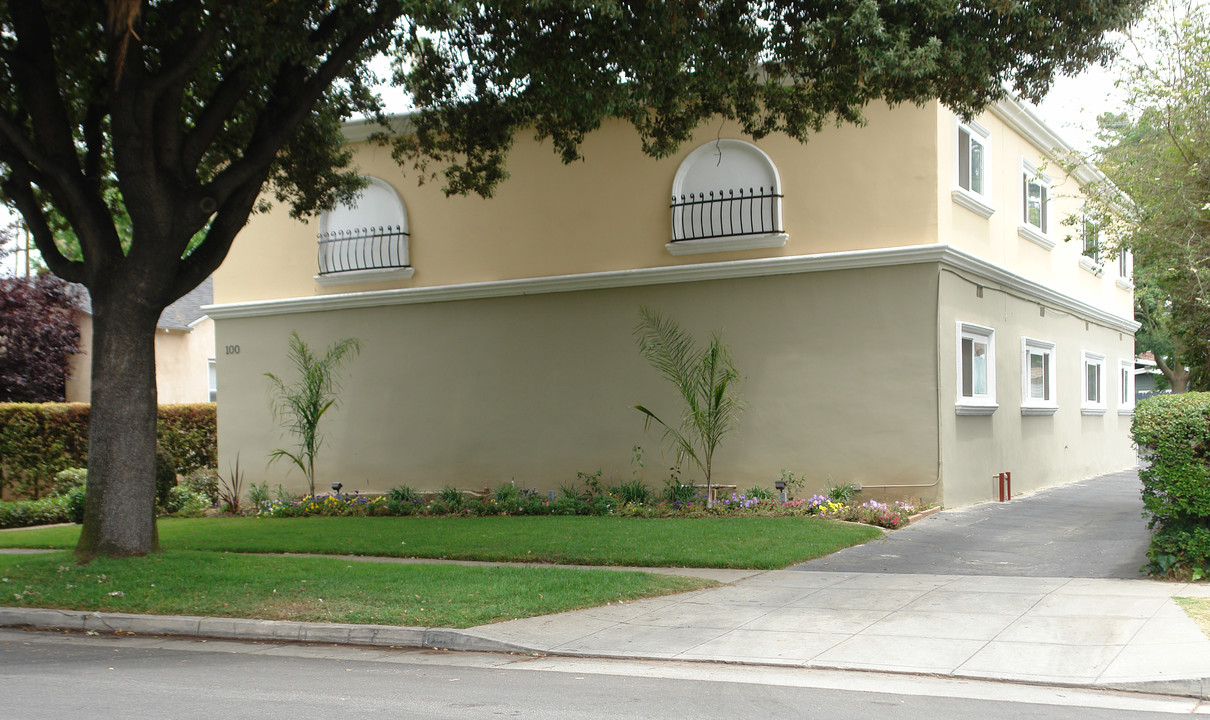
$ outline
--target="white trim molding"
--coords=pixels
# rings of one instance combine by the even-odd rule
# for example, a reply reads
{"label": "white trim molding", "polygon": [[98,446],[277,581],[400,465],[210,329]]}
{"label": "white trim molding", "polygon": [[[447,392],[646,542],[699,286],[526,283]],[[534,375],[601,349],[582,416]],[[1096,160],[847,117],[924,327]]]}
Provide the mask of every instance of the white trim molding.
{"label": "white trim molding", "polygon": [[954,188],[951,192],[952,199],[954,203],[971,211],[984,218],[990,218],[995,211],[994,207],[987,203],[978,195],[961,188]]}
{"label": "white trim molding", "polygon": [[1034,243],[1046,250],[1051,250],[1055,247],[1056,242],[1045,235],[1041,234],[1034,227],[1024,224],[1018,224],[1018,235],[1022,238]]}
{"label": "white trim molding", "polygon": [[338,272],[314,276],[314,280],[320,285],[325,287],[352,284],[359,284],[394,281],[410,279],[414,276],[415,269],[411,267],[401,268],[370,269]]}
{"label": "white trim molding", "polygon": [[202,309],[214,319],[239,318],[413,304],[668,284],[738,278],[935,263],[1000,285],[1047,305],[1073,313],[1087,320],[1120,331],[1133,333],[1140,327],[1138,322],[1086,303],[946,244],[930,244],[879,249],[681,265],[449,285],[407,288],[209,305]]}
{"label": "white trim molding", "polygon": [[666,250],[672,255],[676,256],[740,250],[778,248],[783,247],[788,243],[788,233],[774,233],[761,235],[746,235],[730,237],[697,239],[693,240],[682,240],[665,244]]}

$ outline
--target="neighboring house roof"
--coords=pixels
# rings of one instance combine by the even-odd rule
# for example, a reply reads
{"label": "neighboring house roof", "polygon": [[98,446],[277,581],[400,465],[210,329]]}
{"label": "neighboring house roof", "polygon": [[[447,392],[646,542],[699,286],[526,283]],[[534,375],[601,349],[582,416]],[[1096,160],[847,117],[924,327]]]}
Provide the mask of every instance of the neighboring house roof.
{"label": "neighboring house roof", "polygon": [[[208,315],[200,308],[213,303],[213,276],[206,278],[202,283],[163,310],[157,322],[157,329],[167,330],[188,331],[200,320]],[[81,292],[80,309],[91,316],[91,300],[86,288],[79,286]]]}

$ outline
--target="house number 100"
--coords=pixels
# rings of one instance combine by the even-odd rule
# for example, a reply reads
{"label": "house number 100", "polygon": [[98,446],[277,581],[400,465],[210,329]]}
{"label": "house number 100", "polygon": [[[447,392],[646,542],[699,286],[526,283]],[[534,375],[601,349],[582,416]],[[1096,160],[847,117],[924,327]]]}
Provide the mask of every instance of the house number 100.
{"label": "house number 100", "polygon": [[240,350],[240,345],[228,345],[225,347],[226,355],[239,354]]}

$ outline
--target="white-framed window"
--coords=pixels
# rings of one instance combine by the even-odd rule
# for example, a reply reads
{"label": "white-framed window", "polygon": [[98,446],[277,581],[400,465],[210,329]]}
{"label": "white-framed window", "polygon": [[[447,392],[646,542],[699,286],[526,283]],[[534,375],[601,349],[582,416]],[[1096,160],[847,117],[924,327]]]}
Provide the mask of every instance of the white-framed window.
{"label": "white-framed window", "polygon": [[976,121],[963,122],[955,118],[955,187],[951,193],[954,202],[986,218],[991,216],[995,209],[990,205],[991,194],[991,176],[989,171],[990,155],[988,149],[990,132]]}
{"label": "white-framed window", "polygon": [[1103,272],[1102,257],[1102,237],[1099,227],[1092,216],[1084,212],[1080,216],[1080,234],[1081,248],[1080,267],[1099,276]]}
{"label": "white-framed window", "polygon": [[959,321],[957,325],[957,393],[956,412],[960,415],[985,415],[993,413],[999,407],[996,403],[995,348],[993,329]]}
{"label": "white-framed window", "polygon": [[1120,249],[1117,260],[1117,272],[1116,285],[1120,288],[1126,290],[1133,290],[1132,274],[1133,270],[1133,257],[1131,252],[1126,249]]}
{"label": "white-framed window", "polygon": [[208,394],[209,402],[217,402],[217,366],[216,359],[208,359]]}
{"label": "white-framed window", "polygon": [[408,217],[402,200],[394,187],[380,178],[366,176],[367,184],[351,201],[337,204],[333,209],[323,212],[319,218],[317,282],[324,285],[372,282],[411,278],[415,272],[410,265]]}
{"label": "white-framed window", "polygon": [[1105,399],[1105,355],[1085,351],[1083,355],[1082,372],[1082,413],[1088,415],[1100,415],[1105,413],[1106,406]]}
{"label": "white-framed window", "polygon": [[1057,409],[1057,400],[1055,366],[1055,343],[1029,338],[1022,338],[1022,399],[1021,410],[1023,415],[1053,415]]}
{"label": "white-framed window", "polygon": [[696,148],[682,162],[674,179],[671,201],[671,241],[665,246],[670,254],[679,255],[750,249],[784,247],[789,238],[782,225],[782,187],[779,173],[771,158],[754,144],[734,139],[718,139]]}
{"label": "white-framed window", "polygon": [[1049,200],[1051,179],[1023,157],[1020,162],[1021,172],[1021,217],[1017,232],[1021,237],[1037,244],[1048,250],[1053,248],[1055,243],[1049,236]]}
{"label": "white-framed window", "polygon": [[1135,404],[1135,389],[1134,360],[1120,359],[1118,369],[1119,383],[1118,414],[1125,415],[1132,414]]}

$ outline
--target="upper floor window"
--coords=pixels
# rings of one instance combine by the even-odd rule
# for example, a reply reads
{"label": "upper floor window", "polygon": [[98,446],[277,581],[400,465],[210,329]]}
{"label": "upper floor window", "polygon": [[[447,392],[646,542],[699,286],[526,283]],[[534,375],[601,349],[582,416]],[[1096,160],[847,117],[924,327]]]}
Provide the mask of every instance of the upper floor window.
{"label": "upper floor window", "polygon": [[730,250],[779,247],[784,246],[788,238],[782,226],[782,192],[779,174],[771,159],[756,146],[740,140],[720,139],[697,148],[683,161],[674,180],[671,207],[672,242],[665,246],[674,255]]}
{"label": "upper floor window", "polygon": [[1105,399],[1104,395],[1105,379],[1105,356],[1096,353],[1084,352],[1083,357],[1083,392],[1082,413],[1088,415],[1100,415],[1105,413]]}
{"label": "upper floor window", "polygon": [[403,202],[393,187],[379,178],[367,177],[368,185],[350,202],[340,204],[321,215],[318,242],[319,281],[324,284],[375,281],[411,277],[408,222]]}
{"label": "upper floor window", "polygon": [[1018,229],[1019,235],[1049,250],[1054,247],[1054,241],[1049,238],[1049,195],[1051,180],[1022,157],[1021,164],[1021,181],[1022,215]]}
{"label": "upper floor window", "polygon": [[1085,269],[1098,275],[1102,272],[1101,234],[1098,226],[1093,218],[1085,212],[1080,218],[1081,252],[1080,265]]}
{"label": "upper floor window", "polygon": [[957,352],[958,368],[956,413],[962,415],[977,415],[990,414],[997,409],[995,387],[995,350],[993,329],[962,322],[957,322]]}
{"label": "upper floor window", "polygon": [[1116,279],[1117,286],[1125,290],[1129,290],[1133,289],[1132,275],[1133,265],[1133,257],[1131,252],[1126,249],[1120,249],[1117,260],[1117,266],[1118,276]]}
{"label": "upper floor window", "polygon": [[953,201],[984,217],[989,217],[995,210],[989,203],[991,195],[990,186],[990,175],[988,171],[989,154],[987,149],[989,136],[989,131],[978,123],[973,121],[965,123],[956,122],[955,181],[955,188],[952,192]]}
{"label": "upper floor window", "polygon": [[1057,397],[1055,389],[1054,364],[1055,344],[1023,337],[1022,414],[1053,414],[1057,409]]}

